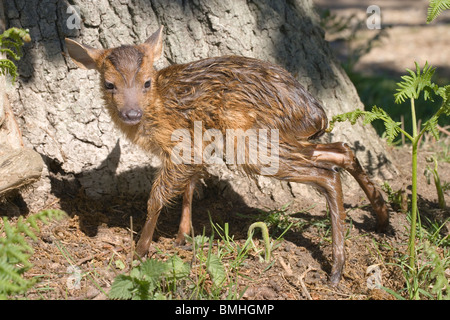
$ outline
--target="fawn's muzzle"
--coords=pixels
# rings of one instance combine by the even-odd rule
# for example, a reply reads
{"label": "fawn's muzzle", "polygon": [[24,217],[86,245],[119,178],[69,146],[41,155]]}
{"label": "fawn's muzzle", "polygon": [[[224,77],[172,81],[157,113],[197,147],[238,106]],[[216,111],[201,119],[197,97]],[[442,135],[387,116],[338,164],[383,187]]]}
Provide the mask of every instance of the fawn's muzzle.
{"label": "fawn's muzzle", "polygon": [[140,122],[143,113],[141,109],[128,109],[119,112],[119,115],[123,122],[130,125],[134,125]]}

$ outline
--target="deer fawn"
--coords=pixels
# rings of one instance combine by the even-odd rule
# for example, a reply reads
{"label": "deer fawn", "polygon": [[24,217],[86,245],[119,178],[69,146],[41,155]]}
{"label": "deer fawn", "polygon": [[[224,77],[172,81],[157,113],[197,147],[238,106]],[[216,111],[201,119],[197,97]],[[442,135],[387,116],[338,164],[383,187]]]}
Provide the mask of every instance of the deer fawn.
{"label": "deer fawn", "polygon": [[[202,132],[212,128],[217,133],[225,134],[231,129],[241,132],[235,138],[251,138],[242,134],[250,129],[272,131],[278,145],[277,156],[279,160],[277,169],[267,175],[278,179],[309,184],[317,188],[326,198],[331,215],[333,264],[331,274],[331,284],[339,283],[345,261],[344,244],[344,221],[345,217],[342,188],[338,168],[344,168],[355,178],[369,199],[377,217],[377,230],[382,231],[388,226],[388,211],[380,191],[370,180],[347,144],[340,142],[325,144],[317,144],[308,141],[322,135],[327,127],[327,117],[321,105],[294,77],[281,67],[255,59],[237,56],[228,56],[205,59],[185,64],[170,66],[161,70],[155,70],[152,65],[162,55],[162,26],[142,44],[133,46],[126,45],[110,49],[95,49],[66,38],[67,49],[74,62],[80,67],[87,69],[96,69],[100,74],[102,94],[108,111],[113,121],[130,140],[142,148],[159,156],[162,164],[153,184],[148,202],[148,216],[136,248],[138,255],[145,255],[149,250],[158,217],[162,208],[177,196],[183,194],[182,214],[176,243],[183,243],[185,234],[189,233],[191,226],[192,197],[196,183],[205,171],[206,163],[191,161],[174,161],[173,150],[179,143],[180,139],[174,139],[173,133],[181,129],[193,136],[196,122],[202,124]],[[260,174],[265,167],[261,161],[249,161],[247,150],[240,168],[250,175]],[[188,149],[183,156],[194,157],[200,150]],[[239,150],[233,141],[226,148]]]}

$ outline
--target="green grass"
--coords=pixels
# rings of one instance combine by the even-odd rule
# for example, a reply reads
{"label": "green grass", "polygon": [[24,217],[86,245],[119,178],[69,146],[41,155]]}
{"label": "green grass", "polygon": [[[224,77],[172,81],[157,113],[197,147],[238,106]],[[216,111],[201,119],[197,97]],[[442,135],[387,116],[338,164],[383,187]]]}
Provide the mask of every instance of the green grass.
{"label": "green grass", "polygon": [[[400,300],[450,300],[450,286],[445,272],[450,268],[450,240],[449,235],[442,232],[443,227],[448,220],[441,222],[429,219],[427,219],[422,225],[419,220],[417,228],[416,253],[417,258],[413,269],[410,265],[409,256],[397,248],[391,247],[397,257],[393,262],[387,263],[401,270],[405,284],[403,289],[396,291],[389,288],[382,288]],[[407,218],[410,219],[410,213]]]}
{"label": "green grass", "polygon": [[241,275],[240,271],[249,255],[251,249],[251,237],[241,245],[229,232],[229,228],[227,223],[223,226],[211,222],[213,232],[210,237],[199,235],[193,238],[187,236],[187,240],[193,247],[193,257],[190,263],[184,261],[175,254],[169,255],[159,251],[164,258],[155,259],[153,258],[138,262],[138,266],[134,267],[128,274],[122,274],[116,277],[108,295],[110,299],[161,300],[173,299],[206,300],[237,300],[241,298],[246,289],[240,289],[239,282]]}
{"label": "green grass", "polygon": [[[250,226],[248,236],[245,241],[236,241],[230,233],[228,223],[220,225],[211,221],[212,233],[208,238],[204,233],[193,238],[186,236],[188,243],[192,245],[193,257],[190,263],[180,259],[177,255],[158,252],[159,258],[140,261],[138,265],[127,274],[121,274],[115,279],[108,297],[114,299],[169,299],[234,300],[242,298],[246,288],[242,289],[240,282],[241,277],[245,282],[254,281],[241,273],[242,268],[246,266],[250,255],[260,257],[259,261],[266,264],[264,271],[269,270],[275,261],[271,257],[271,253],[278,248],[283,240],[283,236],[289,231],[298,232],[310,227],[316,228],[321,235],[321,241],[331,242],[329,217],[320,217],[306,220],[287,213],[289,203],[280,209],[266,211],[260,210],[259,215],[243,217],[259,222],[254,223]],[[254,226],[262,227],[264,240],[259,248],[252,242]],[[270,229],[270,237],[267,236]]]}

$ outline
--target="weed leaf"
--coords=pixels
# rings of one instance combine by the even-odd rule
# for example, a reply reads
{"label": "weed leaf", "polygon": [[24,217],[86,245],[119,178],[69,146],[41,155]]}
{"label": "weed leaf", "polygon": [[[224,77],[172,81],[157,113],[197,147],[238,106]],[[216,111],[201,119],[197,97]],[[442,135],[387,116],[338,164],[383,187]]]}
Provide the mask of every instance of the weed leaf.
{"label": "weed leaf", "polygon": [[133,293],[132,292],[135,286],[134,282],[133,281],[133,277],[126,275],[120,274],[122,275],[119,275],[115,278],[108,295],[110,299],[123,299],[127,300],[132,298],[133,297]]}
{"label": "weed leaf", "polygon": [[135,274],[129,273],[137,278],[143,278],[154,283],[158,283],[162,277],[168,273],[170,269],[169,265],[162,261],[154,259],[148,259],[141,264],[140,268],[136,268],[131,271]]}
{"label": "weed leaf", "polygon": [[172,276],[174,279],[179,280],[188,277],[190,273],[190,267],[188,263],[184,263],[181,258],[175,255],[171,257],[170,257],[167,263],[170,269],[167,275],[168,276]]}
{"label": "weed leaf", "polygon": [[216,255],[212,254],[209,256],[209,260],[207,264],[207,270],[211,277],[214,284],[214,285],[219,286],[224,282],[226,278],[226,274],[225,269],[222,263]]}

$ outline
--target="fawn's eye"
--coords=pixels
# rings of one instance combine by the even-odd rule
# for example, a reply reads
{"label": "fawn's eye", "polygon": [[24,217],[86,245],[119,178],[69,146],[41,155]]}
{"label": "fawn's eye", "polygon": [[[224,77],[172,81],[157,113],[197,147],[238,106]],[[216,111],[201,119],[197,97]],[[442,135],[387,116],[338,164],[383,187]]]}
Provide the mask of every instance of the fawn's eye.
{"label": "fawn's eye", "polygon": [[105,88],[108,90],[112,90],[115,89],[115,85],[113,83],[106,81],[105,80],[104,86],[105,84]]}
{"label": "fawn's eye", "polygon": [[151,80],[149,80],[145,82],[144,85],[145,88],[149,88],[151,85]]}

